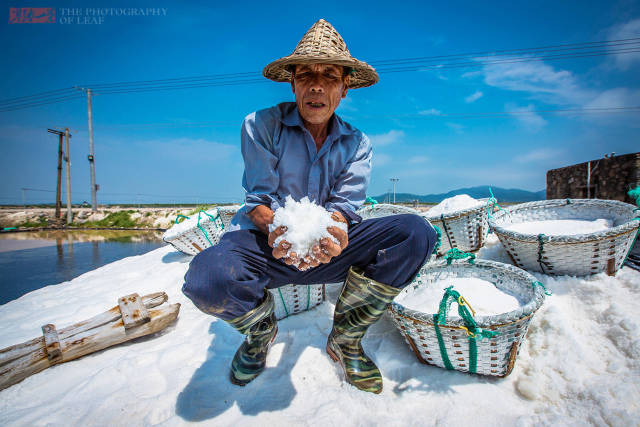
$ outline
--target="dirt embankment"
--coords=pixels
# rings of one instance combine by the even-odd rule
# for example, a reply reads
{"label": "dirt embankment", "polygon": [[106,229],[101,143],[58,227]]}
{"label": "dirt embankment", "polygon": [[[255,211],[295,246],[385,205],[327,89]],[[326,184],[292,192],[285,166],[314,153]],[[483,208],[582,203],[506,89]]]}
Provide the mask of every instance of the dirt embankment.
{"label": "dirt embankment", "polygon": [[[190,215],[199,210],[194,208],[146,208],[130,209],[115,207],[101,208],[96,212],[92,212],[90,208],[73,208],[73,219],[71,225],[67,227],[66,214],[66,209],[62,209],[62,219],[55,219],[55,208],[29,208],[25,209],[15,208],[0,208],[0,230],[15,227],[19,230],[28,229],[55,228],[102,228],[125,229],[167,229],[172,225],[178,215]],[[208,206],[200,208],[208,209]]]}

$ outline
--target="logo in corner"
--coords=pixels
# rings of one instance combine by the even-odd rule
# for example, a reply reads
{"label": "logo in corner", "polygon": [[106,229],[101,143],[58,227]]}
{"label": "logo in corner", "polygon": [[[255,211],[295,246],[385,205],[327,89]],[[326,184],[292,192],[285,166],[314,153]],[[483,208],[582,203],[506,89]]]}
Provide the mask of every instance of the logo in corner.
{"label": "logo in corner", "polygon": [[55,8],[12,8],[9,9],[9,24],[28,23],[56,23]]}

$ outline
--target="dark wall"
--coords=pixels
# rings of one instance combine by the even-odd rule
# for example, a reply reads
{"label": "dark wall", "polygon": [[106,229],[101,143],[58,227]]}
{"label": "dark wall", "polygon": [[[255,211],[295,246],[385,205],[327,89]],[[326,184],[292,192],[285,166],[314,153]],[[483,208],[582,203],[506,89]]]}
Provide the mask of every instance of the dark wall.
{"label": "dark wall", "polygon": [[548,171],[546,178],[547,185],[546,194],[546,199],[571,198],[593,198],[617,200],[632,203],[636,203],[627,194],[628,190],[640,185],[640,153],[634,153],[590,161],[591,170],[590,193],[588,195],[587,182],[588,162]]}

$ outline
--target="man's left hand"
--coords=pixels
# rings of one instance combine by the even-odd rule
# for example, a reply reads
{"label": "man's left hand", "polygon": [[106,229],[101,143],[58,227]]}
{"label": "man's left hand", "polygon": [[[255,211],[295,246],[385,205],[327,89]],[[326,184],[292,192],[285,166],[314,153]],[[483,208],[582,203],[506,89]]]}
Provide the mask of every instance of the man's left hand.
{"label": "man's left hand", "polygon": [[[311,266],[313,267],[322,263],[326,263],[330,262],[332,258],[340,255],[343,250],[348,246],[348,233],[336,226],[331,226],[326,229],[340,244],[336,244],[331,238],[324,238],[320,240],[320,244],[313,247],[312,251],[317,262],[317,264],[312,262]],[[337,222],[341,222],[347,224],[347,222],[341,213],[337,212],[332,212],[332,219]]]}

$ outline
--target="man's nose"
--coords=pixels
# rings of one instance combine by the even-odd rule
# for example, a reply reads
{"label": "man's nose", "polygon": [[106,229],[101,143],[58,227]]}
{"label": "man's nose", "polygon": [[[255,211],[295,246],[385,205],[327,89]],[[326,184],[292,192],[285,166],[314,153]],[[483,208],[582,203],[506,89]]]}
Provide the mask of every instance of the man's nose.
{"label": "man's nose", "polygon": [[310,83],[310,90],[313,92],[323,92],[324,90],[323,82],[320,74],[318,73],[319,74],[314,74],[312,79]]}

